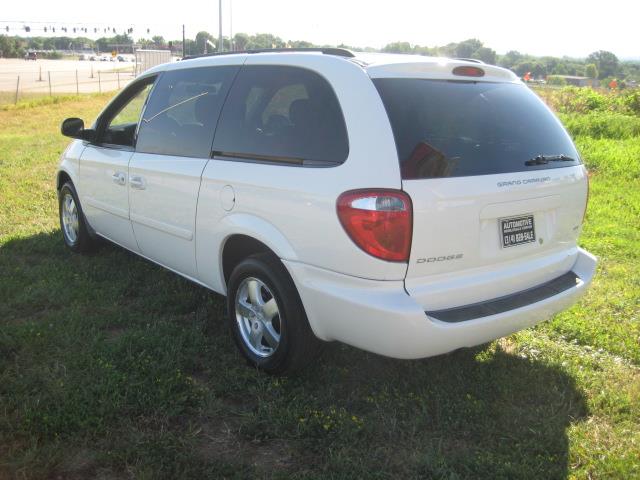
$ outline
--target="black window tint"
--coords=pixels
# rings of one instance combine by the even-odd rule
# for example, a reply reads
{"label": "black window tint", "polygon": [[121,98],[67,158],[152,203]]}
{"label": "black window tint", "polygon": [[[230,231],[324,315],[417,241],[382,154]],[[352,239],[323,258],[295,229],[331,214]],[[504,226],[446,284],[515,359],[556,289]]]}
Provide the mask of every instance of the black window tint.
{"label": "black window tint", "polygon": [[[572,166],[579,163],[578,154],[571,140],[555,117],[529,88],[520,84],[428,80],[420,79],[375,79],[374,83],[380,94],[388,114],[394,134],[401,166],[402,178],[408,179],[482,175]],[[542,165],[525,166],[525,161],[540,155],[566,155],[577,160],[572,162],[552,162]]]}
{"label": "black window tint", "polygon": [[302,68],[283,66],[244,66],[238,74],[223,110],[215,137],[214,150],[224,155],[251,159],[309,164],[338,164],[344,162],[348,155],[348,141],[344,118],[334,91],[326,80],[316,73]]}
{"label": "black window tint", "polygon": [[219,66],[168,71],[161,76],[150,97],[140,126],[136,147],[138,152],[209,158],[214,133],[221,109],[231,83],[239,67],[233,66]]}

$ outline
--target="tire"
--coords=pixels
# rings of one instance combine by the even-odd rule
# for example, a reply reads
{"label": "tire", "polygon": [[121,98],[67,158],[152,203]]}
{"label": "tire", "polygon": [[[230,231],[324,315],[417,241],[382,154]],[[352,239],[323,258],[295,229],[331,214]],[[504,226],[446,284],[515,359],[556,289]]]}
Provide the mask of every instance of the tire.
{"label": "tire", "polygon": [[310,363],[320,352],[322,343],[313,333],[309,324],[300,298],[292,280],[283,264],[274,255],[262,253],[250,256],[237,265],[230,276],[227,295],[228,317],[233,337],[239,349],[250,365],[271,374],[286,375],[298,372]]}
{"label": "tire", "polygon": [[59,191],[58,195],[59,205],[59,218],[62,235],[66,246],[75,253],[89,253],[95,246],[95,241],[89,233],[84,215],[74,187],[71,182],[66,182]]}

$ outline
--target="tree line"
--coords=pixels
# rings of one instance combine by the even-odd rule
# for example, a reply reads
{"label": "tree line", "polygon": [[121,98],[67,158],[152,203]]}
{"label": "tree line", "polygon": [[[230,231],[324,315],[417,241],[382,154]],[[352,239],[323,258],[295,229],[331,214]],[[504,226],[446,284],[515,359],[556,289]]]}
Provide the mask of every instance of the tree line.
{"label": "tree line", "polygon": [[416,54],[448,57],[477,59],[487,63],[501,66],[511,70],[521,77],[528,73],[534,78],[543,78],[554,75],[565,75],[584,76],[596,79],[616,78],[640,80],[640,62],[621,62],[614,53],[602,50],[594,52],[584,58],[559,57],[547,56],[537,57],[512,50],[503,55],[499,55],[492,49],[484,46],[482,42],[476,39],[469,39],[458,43],[452,43],[439,47],[424,47],[403,42],[397,42],[386,45],[382,50],[383,52]]}
{"label": "tree line", "polygon": [[[489,64],[494,64],[510,69],[521,77],[528,73],[533,78],[543,78],[554,75],[569,75],[584,76],[600,79],[617,78],[621,80],[640,80],[640,61],[620,61],[613,53],[602,50],[592,53],[585,58],[543,56],[539,57],[512,50],[501,56],[477,39],[468,39],[463,41],[435,47],[415,45],[405,42],[395,42],[387,44],[381,49],[355,47],[342,44],[337,46],[357,51],[399,53],[477,59]],[[179,56],[183,50],[182,40],[166,40],[161,36],[155,36],[149,39],[138,39],[135,43],[131,36],[124,34],[94,40],[83,37],[27,37],[0,35],[0,55],[7,57],[21,57],[29,50],[37,50],[53,52],[61,50],[92,50],[100,52],[109,52],[115,49],[126,53],[127,46],[135,45],[142,48],[170,49]],[[285,41],[280,37],[266,33],[252,35],[237,33],[233,38],[223,37],[223,50],[239,50],[273,48],[300,48],[330,45],[316,45],[307,41]],[[200,54],[217,50],[218,38],[206,31],[201,31],[196,34],[195,39],[185,39],[184,51],[188,55]]]}

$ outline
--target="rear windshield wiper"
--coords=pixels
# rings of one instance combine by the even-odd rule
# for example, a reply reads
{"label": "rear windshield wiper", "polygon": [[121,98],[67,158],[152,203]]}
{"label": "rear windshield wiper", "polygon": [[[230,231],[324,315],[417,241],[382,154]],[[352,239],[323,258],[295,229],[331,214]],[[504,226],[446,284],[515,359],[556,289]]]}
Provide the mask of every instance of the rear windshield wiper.
{"label": "rear windshield wiper", "polygon": [[550,162],[571,161],[575,161],[575,159],[571,157],[562,154],[558,155],[539,155],[529,160],[525,161],[525,165],[528,166],[548,164]]}

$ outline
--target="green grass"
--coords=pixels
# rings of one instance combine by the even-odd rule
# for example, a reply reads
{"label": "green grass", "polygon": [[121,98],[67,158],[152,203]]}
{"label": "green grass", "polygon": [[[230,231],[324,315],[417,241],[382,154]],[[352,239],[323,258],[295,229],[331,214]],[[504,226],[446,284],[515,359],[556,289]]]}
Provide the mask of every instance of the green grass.
{"label": "green grass", "polygon": [[238,356],[223,319],[223,299],[119,248],[106,245],[92,256],[71,255],[63,246],[58,224],[54,177],[59,155],[68,141],[59,135],[59,123],[67,116],[81,116],[88,124],[110,96],[104,95],[68,99],[61,102],[0,112],[0,478],[410,478],[640,478],[640,217],[639,138],[577,136],[577,144],[591,171],[591,199],[580,243],[600,257],[599,272],[590,291],[578,305],[537,327],[480,347],[421,361],[394,361],[338,344],[329,344],[322,358],[300,377],[285,379],[266,376],[246,367]]}
{"label": "green grass", "polygon": [[610,112],[592,112],[588,114],[569,113],[571,114],[560,114],[560,118],[572,136],[586,136],[596,138],[623,139],[628,139],[640,136],[640,117]]}
{"label": "green grass", "polygon": [[628,115],[640,115],[640,88],[626,88],[612,91],[605,88],[596,88],[567,86],[558,88],[534,86],[531,88],[554,110],[561,113],[575,113],[586,114],[594,112],[609,113],[615,112]]}
{"label": "green grass", "polygon": [[47,94],[36,93],[28,94],[20,94],[18,102],[14,104],[15,95],[7,92],[0,92],[0,111],[6,111],[28,109],[35,107],[74,101],[81,99],[87,100],[93,97],[100,98],[110,98],[114,93],[97,93],[76,95],[72,94],[62,95],[55,95],[51,96]]}

